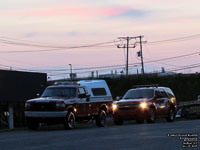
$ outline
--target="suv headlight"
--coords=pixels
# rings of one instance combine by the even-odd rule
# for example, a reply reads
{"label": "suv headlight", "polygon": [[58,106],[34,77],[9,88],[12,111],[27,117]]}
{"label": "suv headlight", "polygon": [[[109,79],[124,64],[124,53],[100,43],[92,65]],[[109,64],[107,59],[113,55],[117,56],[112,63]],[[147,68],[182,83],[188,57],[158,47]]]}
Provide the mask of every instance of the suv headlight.
{"label": "suv headlight", "polygon": [[118,105],[116,104],[112,104],[112,110],[114,111],[118,109]]}
{"label": "suv headlight", "polygon": [[141,102],[139,105],[139,107],[143,109],[147,108],[148,105],[147,102]]}

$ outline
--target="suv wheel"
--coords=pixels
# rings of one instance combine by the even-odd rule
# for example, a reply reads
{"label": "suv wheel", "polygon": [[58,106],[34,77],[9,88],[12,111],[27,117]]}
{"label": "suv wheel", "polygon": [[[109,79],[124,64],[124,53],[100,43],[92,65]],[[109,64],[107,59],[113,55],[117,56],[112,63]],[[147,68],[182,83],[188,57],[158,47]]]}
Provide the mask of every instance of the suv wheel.
{"label": "suv wheel", "polygon": [[106,114],[105,110],[100,110],[100,111],[96,119],[96,125],[99,127],[104,127],[106,122]]}
{"label": "suv wheel", "polygon": [[154,123],[155,121],[155,109],[154,108],[150,108],[149,116],[146,121],[148,122],[146,123]]}
{"label": "suv wheel", "polygon": [[168,117],[165,119],[169,122],[173,122],[175,118],[175,112],[173,107],[170,107]]}
{"label": "suv wheel", "polygon": [[123,120],[119,119],[114,119],[114,124],[117,125],[122,125],[123,124]]}
{"label": "suv wheel", "polygon": [[29,118],[28,117],[27,122],[28,128],[31,130],[36,130],[37,129],[39,125],[37,121],[33,119]]}
{"label": "suv wheel", "polygon": [[64,121],[64,125],[65,129],[73,129],[75,124],[75,116],[73,112],[71,111],[69,112],[68,113]]}

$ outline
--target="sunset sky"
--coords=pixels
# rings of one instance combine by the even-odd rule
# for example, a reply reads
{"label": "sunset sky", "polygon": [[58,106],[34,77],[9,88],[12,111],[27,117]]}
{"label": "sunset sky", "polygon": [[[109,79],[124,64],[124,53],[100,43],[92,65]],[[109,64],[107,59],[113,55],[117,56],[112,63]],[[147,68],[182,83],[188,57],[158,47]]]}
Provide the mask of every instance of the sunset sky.
{"label": "sunset sky", "polygon": [[[118,41],[118,37],[125,36],[135,36],[144,35],[143,40],[148,42],[143,45],[144,63],[150,61],[174,57],[188,54],[188,57],[182,57],[175,59],[145,64],[145,72],[160,71],[162,66],[167,70],[179,68],[183,66],[195,65],[200,64],[200,58],[199,54],[192,54],[200,51],[199,44],[200,46],[200,1],[198,0],[142,0],[48,0],[7,0],[0,2],[0,68],[8,69],[10,67],[16,70],[22,69],[35,70],[46,70],[51,71],[51,75],[56,74],[60,77],[69,77],[69,75],[64,73],[69,73],[69,64],[72,64],[73,69],[84,68],[121,65],[125,65],[125,53],[123,48],[117,48],[117,44],[123,44]],[[131,48],[129,55],[129,64],[140,63],[140,59],[135,53],[140,50],[138,43],[136,48]],[[200,67],[177,71],[182,73],[200,72]],[[89,45],[110,42],[110,44],[86,47],[74,48],[69,47]],[[138,65],[139,66],[130,68],[130,73],[135,73],[137,68],[140,70],[142,66]],[[57,69],[66,69],[65,72],[53,72]],[[159,44],[157,41],[176,39],[178,40],[166,41]],[[131,39],[131,44],[134,44],[135,40]],[[89,70],[80,70],[84,72]],[[107,73],[103,71],[99,73]]]}

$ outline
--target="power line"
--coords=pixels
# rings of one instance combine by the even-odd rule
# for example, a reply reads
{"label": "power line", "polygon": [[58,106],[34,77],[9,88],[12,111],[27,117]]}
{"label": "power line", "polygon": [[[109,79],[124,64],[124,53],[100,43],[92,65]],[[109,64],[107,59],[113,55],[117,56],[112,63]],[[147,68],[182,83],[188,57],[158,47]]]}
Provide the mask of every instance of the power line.
{"label": "power line", "polygon": [[[54,45],[48,46],[50,45],[44,45],[32,43],[26,43],[19,41],[15,41],[11,40],[3,39],[0,38],[0,42],[6,44],[16,45],[21,46],[36,47],[42,48],[46,48],[61,49],[70,49],[85,48],[99,46],[108,44],[112,44],[116,42],[115,41],[111,41],[98,43],[85,45],[73,46],[62,46],[56,45],[52,46]],[[42,50],[45,51],[47,50]]]}
{"label": "power line", "polygon": [[148,42],[147,45],[155,45],[162,44],[171,43],[184,41],[198,39],[200,38],[200,34],[196,34],[196,35],[187,36],[175,38],[163,40]]}
{"label": "power line", "polygon": [[149,63],[162,61],[174,59],[185,57],[192,56],[193,55],[197,55],[198,54],[199,56],[200,52],[197,52],[193,53],[182,55],[171,57],[161,59],[149,61],[144,63]]}
{"label": "power line", "polygon": [[178,68],[175,68],[167,69],[168,73],[170,70],[171,72],[176,71],[188,69],[200,67],[200,63],[196,63],[198,64],[193,64],[185,66],[182,66]]}
{"label": "power line", "polygon": [[[110,68],[98,69],[98,71],[103,71],[115,69],[124,69],[124,65],[123,67],[116,67]],[[95,70],[89,70],[91,71],[86,71],[76,72],[74,73],[81,74],[86,73],[90,73]],[[52,74],[49,76],[53,75],[54,76],[59,75],[63,75],[67,74],[66,75],[71,73],[55,73],[53,74]],[[131,67],[135,67],[138,65],[129,65],[129,67],[133,66]]]}
{"label": "power line", "polygon": [[[37,52],[41,52],[58,51],[62,51],[68,49],[89,48],[92,47],[100,48],[105,47],[109,48],[110,47],[114,47],[116,42],[120,42],[122,40],[115,41],[111,41],[98,43],[94,44],[84,45],[69,46],[63,45],[63,46],[52,44],[54,43],[46,43],[31,41],[18,39],[6,37],[1,36],[0,38],[0,42],[3,43],[13,45],[23,46],[30,47],[45,48],[49,48],[51,49],[36,50],[32,50],[26,51],[28,50],[16,51],[0,51],[0,53],[22,53]],[[147,45],[154,45],[170,43],[183,41],[196,39],[200,38],[200,34],[198,34],[189,36],[175,38],[169,39],[156,41],[148,42]],[[139,43],[137,42],[133,45],[134,47],[136,43]],[[107,45],[109,44],[114,44],[112,45]]]}
{"label": "power line", "polygon": [[[194,52],[196,53],[191,53],[177,56],[165,58],[156,60],[153,60],[145,62],[146,63],[150,63],[163,61],[175,59],[187,57],[195,55],[199,55],[200,53],[200,52]],[[90,70],[94,69],[98,70],[96,69],[109,68],[118,67],[122,67],[125,65],[121,64],[119,64],[117,65],[100,66],[91,67],[79,68],[75,68],[72,70]],[[15,67],[2,64],[0,64],[0,66],[4,66],[5,67],[18,69],[22,70],[37,71],[45,72],[46,70],[46,72],[53,71],[64,71],[69,70],[64,68],[62,69],[49,69],[41,70],[25,69]],[[131,63],[128,65],[138,65],[141,63]]]}

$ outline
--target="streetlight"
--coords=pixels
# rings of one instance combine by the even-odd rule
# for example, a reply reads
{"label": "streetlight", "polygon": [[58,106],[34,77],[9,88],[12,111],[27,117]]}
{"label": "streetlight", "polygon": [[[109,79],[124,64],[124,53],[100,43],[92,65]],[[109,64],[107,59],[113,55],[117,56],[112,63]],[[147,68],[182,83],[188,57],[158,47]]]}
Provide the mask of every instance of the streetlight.
{"label": "streetlight", "polygon": [[72,64],[68,64],[70,67],[70,75],[71,81],[73,77],[72,74]]}

